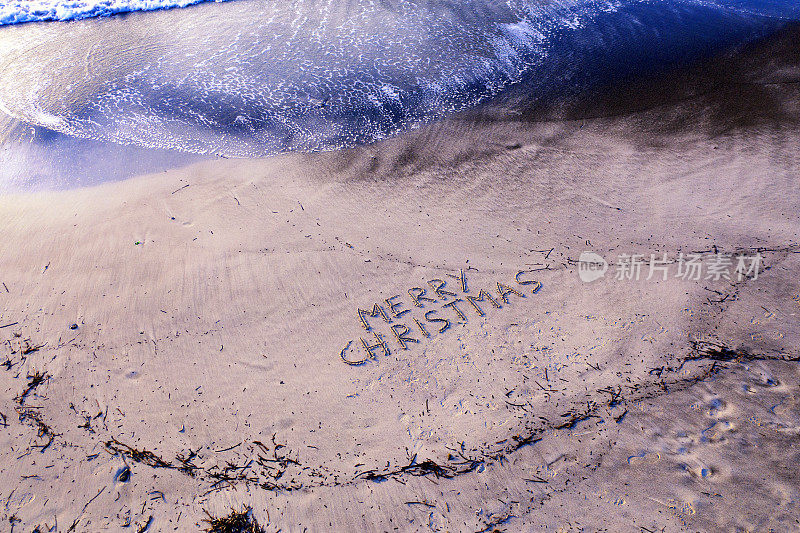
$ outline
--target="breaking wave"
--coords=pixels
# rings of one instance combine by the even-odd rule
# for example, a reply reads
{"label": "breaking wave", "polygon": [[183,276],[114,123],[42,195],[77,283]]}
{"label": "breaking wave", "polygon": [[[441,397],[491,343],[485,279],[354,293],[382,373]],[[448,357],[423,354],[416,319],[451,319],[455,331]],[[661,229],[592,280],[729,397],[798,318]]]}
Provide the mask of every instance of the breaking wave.
{"label": "breaking wave", "polygon": [[98,17],[105,17],[127,12],[160,10],[184,7],[208,1],[221,2],[230,0],[8,0],[0,3],[0,25],[19,24],[29,22],[67,21]]}
{"label": "breaking wave", "polygon": [[[75,137],[204,154],[251,157],[296,150],[306,151],[335,149],[378,140],[482,103],[512,87],[523,85],[531,101],[562,97],[613,77],[636,75],[671,64],[683,62],[762,37],[800,17],[800,8],[794,0],[429,0],[410,1],[390,0],[243,0],[220,2],[134,0],[74,1],[5,2],[0,9],[5,26],[0,29],[0,108],[17,120]],[[9,24],[15,22],[76,19],[136,10],[189,6],[193,7],[63,23]]]}

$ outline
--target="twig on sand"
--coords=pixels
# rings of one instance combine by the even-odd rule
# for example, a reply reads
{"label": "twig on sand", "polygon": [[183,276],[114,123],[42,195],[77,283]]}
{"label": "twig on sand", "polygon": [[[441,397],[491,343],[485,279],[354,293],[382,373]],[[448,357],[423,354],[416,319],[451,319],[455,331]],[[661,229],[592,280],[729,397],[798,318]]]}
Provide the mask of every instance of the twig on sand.
{"label": "twig on sand", "polygon": [[407,505],[422,505],[431,508],[435,508],[436,506],[426,501],[406,501],[408,502],[403,502]]}
{"label": "twig on sand", "polygon": [[14,399],[20,406],[22,406],[30,393],[32,392],[40,385],[49,378],[48,374],[37,371],[34,374],[26,376],[29,381],[28,385],[24,391]]}
{"label": "twig on sand", "polygon": [[548,483],[548,481],[547,480],[535,475],[531,477],[533,478],[524,478],[523,480],[530,483]]}
{"label": "twig on sand", "polygon": [[18,407],[17,410],[19,417],[19,421],[22,423],[26,423],[37,428],[37,438],[47,437],[48,441],[44,444],[40,445],[32,445],[31,448],[39,448],[40,453],[44,453],[54,441],[59,434],[55,433],[52,428],[47,425],[42,419],[40,414],[33,409]]}
{"label": "twig on sand", "polygon": [[143,533],[147,531],[151,525],[153,521],[153,515],[149,516],[145,523],[139,528],[137,533]]}
{"label": "twig on sand", "polygon": [[241,445],[243,443],[241,442],[239,443],[224,449],[218,450],[213,450],[217,453],[221,453],[224,452],[229,451]]}
{"label": "twig on sand", "polygon": [[157,456],[152,452],[145,450],[138,450],[132,447],[122,443],[113,438],[106,442],[105,446],[108,451],[122,456],[127,457],[136,462],[142,463],[155,468],[160,468],[175,469],[176,467]]}
{"label": "twig on sand", "polygon": [[246,507],[241,511],[232,510],[226,517],[215,518],[204,509],[204,511],[209,518],[204,520],[209,526],[204,530],[208,533],[265,533],[265,529],[261,526],[252,514],[252,508]]}
{"label": "twig on sand", "polygon": [[88,506],[106,490],[104,486],[100,491],[85,504],[81,512],[77,518],[73,522],[70,527],[67,531],[68,533],[74,531],[80,521],[81,518],[85,512]]}

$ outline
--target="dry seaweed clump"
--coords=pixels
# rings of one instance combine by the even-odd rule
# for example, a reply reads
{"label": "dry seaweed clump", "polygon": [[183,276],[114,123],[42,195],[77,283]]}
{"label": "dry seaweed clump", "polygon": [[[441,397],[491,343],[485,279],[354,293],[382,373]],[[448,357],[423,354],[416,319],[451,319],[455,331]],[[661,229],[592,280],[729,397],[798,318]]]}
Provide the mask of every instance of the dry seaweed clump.
{"label": "dry seaweed clump", "polygon": [[206,511],[209,518],[204,521],[210,525],[205,531],[208,533],[265,533],[265,530],[252,515],[252,510],[249,506],[240,511],[231,510],[230,514],[221,518],[214,518]]}

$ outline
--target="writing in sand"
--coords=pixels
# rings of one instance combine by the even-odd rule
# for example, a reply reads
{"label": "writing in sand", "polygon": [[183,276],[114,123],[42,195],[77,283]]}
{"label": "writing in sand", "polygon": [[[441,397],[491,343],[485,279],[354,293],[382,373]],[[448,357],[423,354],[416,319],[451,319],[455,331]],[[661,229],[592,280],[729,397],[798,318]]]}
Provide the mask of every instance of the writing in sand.
{"label": "writing in sand", "polygon": [[[511,302],[511,298],[527,298],[526,293],[535,294],[542,287],[541,283],[530,278],[531,271],[518,271],[513,284],[507,284],[497,281],[496,286],[488,291],[484,289],[470,290],[465,273],[462,269],[459,276],[451,276],[457,280],[457,287],[453,283],[450,287],[444,279],[432,279],[427,282],[428,287],[412,287],[407,290],[407,295],[394,295],[365,309],[357,308],[357,315],[361,326],[367,333],[356,342],[350,340],[340,353],[341,360],[351,366],[360,366],[381,355],[389,356],[394,346],[404,350],[432,336],[445,333],[452,325],[451,319],[466,323],[469,314],[475,313],[479,317],[484,317],[488,308],[500,309]],[[381,327],[387,334],[376,331],[375,327]]]}

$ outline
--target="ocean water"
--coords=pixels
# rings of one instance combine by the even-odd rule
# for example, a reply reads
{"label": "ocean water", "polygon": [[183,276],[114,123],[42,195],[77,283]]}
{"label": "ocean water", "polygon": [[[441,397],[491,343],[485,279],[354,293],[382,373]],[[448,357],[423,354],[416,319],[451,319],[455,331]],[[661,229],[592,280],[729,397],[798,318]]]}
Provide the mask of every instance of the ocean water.
{"label": "ocean water", "polygon": [[[11,0],[0,3],[0,25],[17,24],[29,22],[60,21],[80,20],[87,18],[108,16],[135,11],[149,11],[185,7],[209,0]],[[219,2],[224,0],[210,0]]]}
{"label": "ocean water", "polygon": [[229,0],[11,0],[0,3],[0,25],[18,24],[27,22],[68,21],[97,17],[103,17],[135,11],[150,11],[185,7],[206,1],[213,1],[220,2]]}
{"label": "ocean water", "polygon": [[[719,53],[763,37],[800,18],[800,5],[794,0],[404,0],[240,0],[216,2],[189,0],[46,0],[32,1],[0,1],[0,109],[8,116],[0,140],[20,144],[19,138],[65,138],[214,156],[257,157],[291,151],[332,150],[376,141],[487,102],[511,89],[523,87],[530,103],[562,99],[614,80],[642,75]],[[26,165],[5,154],[6,162],[16,168]]]}

